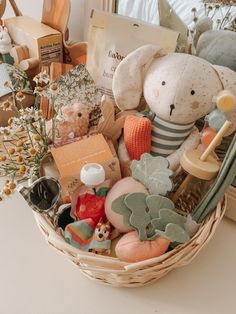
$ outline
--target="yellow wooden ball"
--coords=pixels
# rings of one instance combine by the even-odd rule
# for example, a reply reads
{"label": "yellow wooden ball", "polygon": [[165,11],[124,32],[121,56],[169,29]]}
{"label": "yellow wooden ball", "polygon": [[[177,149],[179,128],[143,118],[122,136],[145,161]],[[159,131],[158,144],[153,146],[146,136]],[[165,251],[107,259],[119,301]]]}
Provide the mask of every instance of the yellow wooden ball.
{"label": "yellow wooden ball", "polygon": [[231,92],[227,90],[222,90],[218,95],[216,99],[216,104],[219,110],[223,111],[224,112],[229,112],[233,110],[236,106],[236,100],[235,96]]}

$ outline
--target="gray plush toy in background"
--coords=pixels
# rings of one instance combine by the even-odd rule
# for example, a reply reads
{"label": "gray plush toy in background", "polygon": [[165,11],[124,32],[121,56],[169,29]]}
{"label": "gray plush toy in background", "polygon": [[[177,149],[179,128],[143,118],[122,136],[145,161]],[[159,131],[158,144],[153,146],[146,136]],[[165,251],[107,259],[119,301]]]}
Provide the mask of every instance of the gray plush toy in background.
{"label": "gray plush toy in background", "polygon": [[196,23],[196,28],[195,33],[193,39],[193,46],[196,55],[202,58],[215,65],[219,65],[227,67],[232,70],[236,71],[236,32],[231,31],[227,30],[212,30],[213,26],[213,22],[209,17],[205,17]]}

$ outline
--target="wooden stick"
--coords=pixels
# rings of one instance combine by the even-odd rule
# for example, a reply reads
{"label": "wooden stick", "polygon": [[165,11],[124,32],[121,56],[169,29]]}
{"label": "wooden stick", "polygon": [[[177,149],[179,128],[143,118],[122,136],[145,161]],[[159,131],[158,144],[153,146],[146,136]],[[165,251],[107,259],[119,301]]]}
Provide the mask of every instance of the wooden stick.
{"label": "wooden stick", "polygon": [[[228,130],[232,123],[231,122],[227,120],[218,132],[214,139],[212,141],[209,145],[205,151],[201,156],[200,159],[202,162],[206,161],[207,157],[213,152],[216,147],[220,142],[225,134]],[[190,174],[188,174],[173,196],[172,200],[174,203],[177,202],[178,199],[183,191],[190,182],[193,176]]]}
{"label": "wooden stick", "polygon": [[0,3],[0,19],[2,17],[5,11],[6,5],[6,0],[2,0]]}
{"label": "wooden stick", "polygon": [[217,133],[216,135],[203,154],[201,155],[200,160],[202,161],[206,161],[207,157],[211,154],[221,141],[223,137],[228,130],[232,124],[231,122],[227,120],[221,128]]}
{"label": "wooden stick", "polygon": [[22,16],[22,14],[15,2],[14,0],[9,0],[9,1],[16,16]]}
{"label": "wooden stick", "polygon": [[175,203],[177,201],[182,192],[190,182],[192,180],[193,176],[190,174],[188,174],[185,178],[184,180],[178,188],[173,197],[172,200]]}

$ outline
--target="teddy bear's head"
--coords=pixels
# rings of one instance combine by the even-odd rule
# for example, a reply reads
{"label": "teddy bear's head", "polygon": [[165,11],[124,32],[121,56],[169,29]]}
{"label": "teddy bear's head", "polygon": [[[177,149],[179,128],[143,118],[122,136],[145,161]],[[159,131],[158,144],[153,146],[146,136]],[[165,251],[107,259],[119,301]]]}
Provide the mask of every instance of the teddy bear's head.
{"label": "teddy bear's head", "polygon": [[62,109],[62,113],[67,121],[70,121],[77,124],[85,123],[88,124],[89,122],[89,117],[90,111],[88,107],[88,106],[85,105],[80,103],[74,103],[73,105],[63,106]]}
{"label": "teddy bear's head", "polygon": [[[179,53],[173,53],[167,54],[157,46],[147,45],[137,49],[128,55],[118,66],[115,73],[113,81],[113,91],[116,103],[121,110],[134,109],[138,107],[142,93],[151,111],[160,118],[166,121],[183,125],[193,123],[213,110],[215,106],[213,99],[222,89],[229,89],[236,97],[236,73],[226,67],[214,66],[202,59],[191,55]],[[233,128],[236,129],[235,115]]]}
{"label": "teddy bear's head", "polygon": [[85,105],[80,103],[75,103],[72,105],[63,106],[61,110],[62,112],[63,117],[63,121],[58,124],[58,127],[60,135],[64,140],[68,138],[73,138],[83,136],[87,134],[88,133],[89,125],[89,118],[90,112],[89,107]]}

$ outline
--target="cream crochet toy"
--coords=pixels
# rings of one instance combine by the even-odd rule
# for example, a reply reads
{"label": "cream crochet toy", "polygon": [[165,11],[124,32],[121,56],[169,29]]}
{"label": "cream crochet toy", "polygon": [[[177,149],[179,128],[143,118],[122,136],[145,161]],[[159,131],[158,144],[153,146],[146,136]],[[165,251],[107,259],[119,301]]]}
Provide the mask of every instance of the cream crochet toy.
{"label": "cream crochet toy", "polygon": [[[212,65],[208,62],[195,56],[179,53],[166,53],[159,47],[151,45],[147,45],[139,48],[128,55],[118,66],[115,73],[113,81],[113,91],[115,100],[118,107],[122,110],[136,109],[139,104],[142,93],[152,114],[151,147],[151,153],[155,155],[168,156],[171,168],[174,169],[179,166],[179,160],[184,150],[190,148],[195,148],[199,142],[199,133],[194,124],[200,118],[205,116],[215,108],[214,97],[222,90],[229,90],[236,96],[236,73],[225,67]],[[232,133],[236,128],[236,110],[227,114],[227,119],[233,122],[232,126],[228,133]]]}

